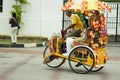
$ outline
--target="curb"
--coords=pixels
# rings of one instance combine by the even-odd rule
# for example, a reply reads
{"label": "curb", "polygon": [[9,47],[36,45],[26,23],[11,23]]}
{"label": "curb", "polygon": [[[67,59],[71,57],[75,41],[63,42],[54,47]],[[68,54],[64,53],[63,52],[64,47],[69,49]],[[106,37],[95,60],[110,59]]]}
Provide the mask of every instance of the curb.
{"label": "curb", "polygon": [[[28,44],[0,44],[0,48],[26,48],[39,47],[43,47],[47,45],[47,43],[35,44],[37,43],[32,43]],[[114,43],[111,42],[107,44],[106,47],[120,47],[120,42],[112,42]]]}
{"label": "curb", "polygon": [[30,48],[35,47],[43,47],[45,45],[41,44],[37,44],[33,43],[31,44],[0,44],[0,48],[29,48],[32,47]]}

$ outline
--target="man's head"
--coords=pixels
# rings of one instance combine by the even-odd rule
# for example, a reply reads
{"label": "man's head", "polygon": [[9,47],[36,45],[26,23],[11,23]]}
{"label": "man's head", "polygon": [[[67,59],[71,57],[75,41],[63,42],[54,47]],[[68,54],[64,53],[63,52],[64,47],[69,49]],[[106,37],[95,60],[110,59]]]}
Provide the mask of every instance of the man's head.
{"label": "man's head", "polygon": [[71,10],[67,10],[66,13],[67,16],[70,17],[72,13],[72,11]]}
{"label": "man's head", "polygon": [[16,13],[14,12],[12,12],[12,17],[16,17]]}

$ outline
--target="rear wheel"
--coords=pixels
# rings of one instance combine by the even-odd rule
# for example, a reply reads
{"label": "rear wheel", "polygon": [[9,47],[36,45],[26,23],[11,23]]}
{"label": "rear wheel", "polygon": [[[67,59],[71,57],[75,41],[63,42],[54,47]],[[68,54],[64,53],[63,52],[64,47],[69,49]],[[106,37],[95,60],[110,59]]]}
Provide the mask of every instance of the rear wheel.
{"label": "rear wheel", "polygon": [[[99,70],[103,69],[104,65],[102,65],[98,67],[95,67],[90,71],[94,72],[101,71]],[[104,63],[105,65],[106,61],[104,58]]]}
{"label": "rear wheel", "polygon": [[[78,46],[74,48],[73,48],[69,55],[68,60],[70,67],[73,71],[80,74],[84,74],[89,72],[93,69],[95,61],[95,58],[93,52],[89,47],[85,46],[84,46],[80,45],[82,46]],[[85,67],[88,66],[90,67]]]}
{"label": "rear wheel", "polygon": [[96,72],[101,70],[104,66],[100,66],[102,67],[96,67],[91,70],[92,72]]}
{"label": "rear wheel", "polygon": [[[60,58],[54,55],[53,55],[48,58],[52,57],[52,60],[50,62],[46,63],[49,67],[56,68],[61,66],[65,61],[65,59],[64,58]],[[48,46],[46,46],[43,53],[43,59],[47,54],[51,54],[50,53]]]}

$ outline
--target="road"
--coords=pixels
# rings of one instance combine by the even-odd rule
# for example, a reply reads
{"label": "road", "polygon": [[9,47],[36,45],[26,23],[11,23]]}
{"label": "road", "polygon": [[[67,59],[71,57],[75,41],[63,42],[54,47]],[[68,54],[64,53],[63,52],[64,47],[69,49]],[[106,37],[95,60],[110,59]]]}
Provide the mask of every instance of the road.
{"label": "road", "polygon": [[120,47],[116,47],[112,46],[111,47],[107,47],[108,57],[109,55],[109,61],[107,62],[102,70],[98,72],[85,74],[79,74],[75,73],[71,70],[67,61],[60,67],[55,69],[50,68],[46,65],[42,63],[42,54],[44,47],[30,48],[0,48],[0,80],[119,80],[120,76],[120,67],[119,69],[120,63]]}

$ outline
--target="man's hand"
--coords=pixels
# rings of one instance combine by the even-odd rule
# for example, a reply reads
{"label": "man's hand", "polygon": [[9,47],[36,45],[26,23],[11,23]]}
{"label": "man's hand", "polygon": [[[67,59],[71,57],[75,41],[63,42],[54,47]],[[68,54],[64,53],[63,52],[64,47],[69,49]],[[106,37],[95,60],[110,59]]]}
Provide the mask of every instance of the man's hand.
{"label": "man's hand", "polygon": [[62,37],[64,38],[64,36],[66,33],[66,31],[65,30],[61,30]]}

